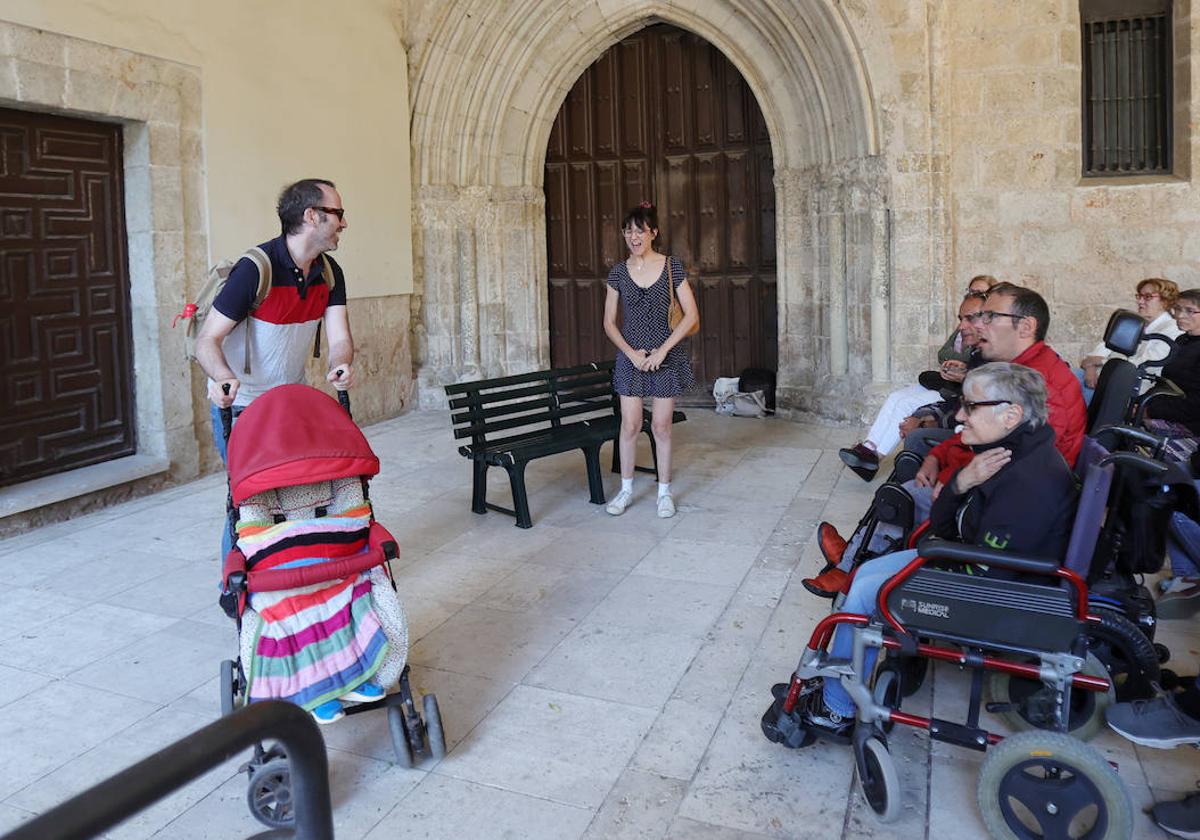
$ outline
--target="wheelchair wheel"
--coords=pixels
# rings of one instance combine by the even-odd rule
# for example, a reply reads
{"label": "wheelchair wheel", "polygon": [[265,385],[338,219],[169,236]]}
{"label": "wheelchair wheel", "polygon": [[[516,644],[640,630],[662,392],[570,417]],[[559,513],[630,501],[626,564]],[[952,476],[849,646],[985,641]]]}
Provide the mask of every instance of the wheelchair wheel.
{"label": "wheelchair wheel", "polygon": [[[872,690],[873,701],[878,705],[896,709],[900,706],[903,695],[903,681],[899,667],[888,661],[878,670]],[[881,728],[884,733],[890,733],[895,725],[891,720],[882,724]]]}
{"label": "wheelchair wheel", "polygon": [[276,757],[256,767],[251,771],[247,796],[247,801],[251,814],[260,822],[269,828],[276,829],[291,828],[294,822],[294,813],[290,782],[290,767],[286,758]]}
{"label": "wheelchair wheel", "polygon": [[[1051,730],[1056,729],[1055,716],[1056,692],[1039,681],[1025,679],[1000,672],[989,672],[985,695],[987,701],[1012,706],[1010,710],[997,713],[999,717],[1015,731],[1024,731],[1032,729]],[[1116,698],[1115,690],[1111,686],[1107,693],[1101,693],[1078,689],[1072,689],[1068,714],[1068,731],[1072,736],[1087,741],[1105,728],[1105,710]],[[1089,651],[1081,673],[1108,679],[1109,675],[1103,663]]]}
{"label": "wheelchair wheel", "polygon": [[1093,613],[1099,617],[1099,623],[1087,625],[1088,648],[1103,663],[1116,690],[1116,699],[1120,702],[1151,697],[1155,693],[1152,684],[1160,681],[1160,668],[1157,652],[1152,643],[1133,622],[1119,614],[1107,609],[1096,609]]}
{"label": "wheelchair wheel", "polygon": [[387,705],[386,710],[389,729],[398,766],[405,768],[413,768],[414,760],[412,750],[409,742],[408,731],[403,711],[399,706]]}
{"label": "wheelchair wheel", "polygon": [[990,750],[981,768],[977,786],[977,800],[985,824],[993,838],[1063,837],[1087,837],[1096,840],[1115,840],[1132,837],[1133,810],[1130,798],[1116,773],[1101,754],[1090,746],[1064,733],[1033,731],[1018,734],[1005,739]]}
{"label": "wheelchair wheel", "polygon": [[886,823],[894,821],[901,813],[902,794],[898,775],[893,761],[886,747],[878,737],[867,737],[860,747],[855,746],[856,765],[861,789],[864,797],[881,822]]}

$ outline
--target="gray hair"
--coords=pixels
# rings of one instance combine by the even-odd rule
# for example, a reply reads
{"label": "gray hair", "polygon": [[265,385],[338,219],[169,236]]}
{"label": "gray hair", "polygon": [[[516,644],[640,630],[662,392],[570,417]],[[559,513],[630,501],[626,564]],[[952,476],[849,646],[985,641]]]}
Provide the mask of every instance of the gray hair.
{"label": "gray hair", "polygon": [[990,362],[968,372],[963,384],[964,390],[970,383],[983,394],[985,400],[1002,400],[1022,407],[1025,420],[1034,430],[1046,423],[1048,416],[1046,384],[1042,375],[1036,370],[1009,362]]}

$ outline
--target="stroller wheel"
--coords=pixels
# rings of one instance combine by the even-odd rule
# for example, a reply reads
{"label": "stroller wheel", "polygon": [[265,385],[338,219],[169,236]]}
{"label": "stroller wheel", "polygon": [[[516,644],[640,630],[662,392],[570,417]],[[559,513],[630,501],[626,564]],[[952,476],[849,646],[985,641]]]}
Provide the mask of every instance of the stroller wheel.
{"label": "stroller wheel", "polygon": [[900,814],[902,795],[899,778],[893,761],[886,747],[878,737],[867,737],[860,747],[856,744],[855,749],[855,757],[860,784],[864,797],[881,822],[886,823],[894,821]]}
{"label": "stroller wheel", "polygon": [[247,798],[247,802],[252,815],[267,827],[274,829],[291,828],[294,822],[294,813],[290,782],[290,767],[286,758],[274,758],[251,770]]}
{"label": "stroller wheel", "polygon": [[409,743],[408,730],[402,708],[395,705],[388,705],[386,709],[389,729],[398,765],[405,768],[410,768],[414,765],[413,754]]}
{"label": "stroller wheel", "polygon": [[[1040,681],[1019,678],[1000,672],[989,672],[985,700],[1003,705],[1007,710],[997,712],[998,716],[1017,732],[1033,729],[1054,730],[1057,693]],[[1086,741],[1105,728],[1105,710],[1116,698],[1115,689],[1111,686],[1106,694],[1074,688],[1070,694],[1070,708],[1068,712],[1068,731],[1076,738]],[[1091,676],[1110,678],[1104,664],[1089,651],[1082,673]]]}
{"label": "stroller wheel", "polygon": [[223,660],[220,664],[219,672],[220,676],[220,683],[219,688],[220,692],[221,714],[225,716],[231,714],[238,705],[237,698],[238,693],[236,663],[231,660]]}
{"label": "stroller wheel", "polygon": [[1089,745],[1063,733],[1032,730],[1005,739],[990,750],[981,768],[977,786],[977,801],[986,826],[993,838],[1060,837],[1086,837],[1107,840],[1132,837],[1133,811],[1129,795],[1117,775],[1102,754]]}
{"label": "stroller wheel", "polygon": [[446,753],[445,737],[438,703],[435,695],[428,694],[423,696],[423,706],[429,755],[436,760],[443,758]]}

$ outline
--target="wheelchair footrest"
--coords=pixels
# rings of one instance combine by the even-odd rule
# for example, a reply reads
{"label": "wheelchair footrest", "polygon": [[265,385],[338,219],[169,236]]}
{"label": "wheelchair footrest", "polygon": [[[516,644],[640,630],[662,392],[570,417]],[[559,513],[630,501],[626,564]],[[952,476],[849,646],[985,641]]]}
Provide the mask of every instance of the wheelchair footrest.
{"label": "wheelchair footrest", "polygon": [[988,748],[988,734],[985,730],[935,718],[931,718],[929,725],[930,738],[954,744],[961,747],[984,751]]}

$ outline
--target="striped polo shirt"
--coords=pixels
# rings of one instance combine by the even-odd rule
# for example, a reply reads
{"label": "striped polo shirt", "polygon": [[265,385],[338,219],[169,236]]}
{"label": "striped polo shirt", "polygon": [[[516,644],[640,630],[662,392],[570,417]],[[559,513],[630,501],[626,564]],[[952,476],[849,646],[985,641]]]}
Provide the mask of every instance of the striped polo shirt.
{"label": "striped polo shirt", "polygon": [[[224,340],[222,347],[227,362],[241,383],[233,405],[243,407],[274,386],[304,382],[305,361],[310,358],[317,328],[328,306],[346,306],[345,280],[341,267],[327,254],[335,276],[333,288],[329,288],[323,276],[324,263],[319,257],[313,260],[307,279],[296,265],[287,248],[285,238],[281,236],[258,246],[269,256],[272,267],[272,285],[262,304],[251,314],[258,287],[258,269],[250,259],[242,258],[234,267],[213,305],[220,313],[239,323]],[[248,320],[252,320],[250,332],[250,375],[242,372]]]}

